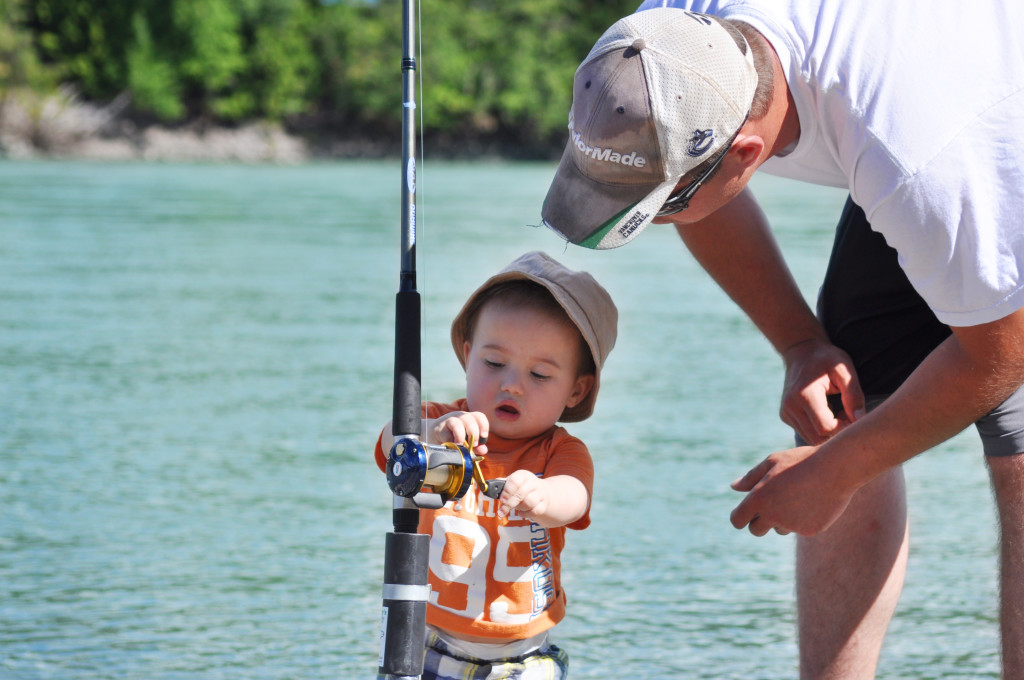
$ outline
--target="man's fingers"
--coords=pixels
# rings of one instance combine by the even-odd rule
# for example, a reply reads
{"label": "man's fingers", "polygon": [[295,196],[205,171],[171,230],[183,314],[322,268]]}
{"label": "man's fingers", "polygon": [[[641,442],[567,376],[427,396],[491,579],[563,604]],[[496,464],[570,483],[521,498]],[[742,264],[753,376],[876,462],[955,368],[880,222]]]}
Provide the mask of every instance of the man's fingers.
{"label": "man's fingers", "polygon": [[791,410],[784,410],[780,415],[781,420],[795,430],[798,435],[806,442],[813,445],[823,443],[828,437],[820,433],[815,419],[810,416],[814,412],[801,406]]}
{"label": "man's fingers", "polygon": [[731,520],[735,528],[742,529],[746,526],[751,534],[758,537],[763,537],[773,530],[779,535],[787,535],[791,532],[786,529],[778,527],[773,527],[769,522],[765,520],[758,514],[754,514],[748,521],[744,521],[744,511],[738,506],[732,514]]}
{"label": "man's fingers", "polygon": [[731,488],[736,491],[745,492],[752,490],[756,485],[765,475],[772,466],[771,460],[767,458],[749,471],[742,477],[736,480],[731,483]]}
{"label": "man's fingers", "polygon": [[865,398],[856,374],[846,366],[840,363],[830,374],[830,380],[839,388],[844,412],[850,422],[854,422],[865,413]]}
{"label": "man's fingers", "polygon": [[748,525],[748,529],[751,534],[758,537],[762,537],[768,533],[771,529],[770,525],[761,519],[760,515],[755,515]]}
{"label": "man's fingers", "polygon": [[757,535],[762,535],[767,532],[767,529],[758,534],[760,515],[751,507],[749,495],[733,510],[730,516],[730,520],[735,529],[741,529],[747,527],[752,534]]}
{"label": "man's fingers", "polygon": [[805,407],[807,418],[810,424],[809,429],[814,433],[816,441],[806,440],[810,443],[817,444],[835,434],[840,423],[829,404],[829,395],[825,392],[816,390],[807,396]]}
{"label": "man's fingers", "polygon": [[[730,515],[730,520],[734,527],[738,529],[748,526],[752,534],[763,537],[772,527],[762,520],[759,513],[756,498],[749,494],[739,503]],[[734,490],[742,492],[750,492],[764,479],[774,465],[773,460],[769,456],[739,479],[733,482],[731,486]]]}
{"label": "man's fingers", "polygon": [[730,515],[730,521],[736,529],[741,529],[749,524],[759,517],[758,513],[751,507],[751,501],[750,496],[746,496],[734,509]]}

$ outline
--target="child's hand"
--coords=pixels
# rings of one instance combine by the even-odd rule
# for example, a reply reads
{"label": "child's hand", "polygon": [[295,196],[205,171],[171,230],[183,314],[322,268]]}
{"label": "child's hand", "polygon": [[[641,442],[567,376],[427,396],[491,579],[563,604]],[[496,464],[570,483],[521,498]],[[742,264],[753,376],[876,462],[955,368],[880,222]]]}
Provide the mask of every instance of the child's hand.
{"label": "child's hand", "polygon": [[546,527],[557,527],[572,523],[584,515],[589,505],[589,495],[585,486],[579,479],[566,475],[560,475],[549,478],[539,478],[534,473],[520,469],[507,476],[498,504],[498,517],[504,518],[509,516],[514,509],[518,515]]}
{"label": "child's hand", "polygon": [[457,444],[466,444],[471,437],[475,445],[473,452],[484,456],[488,450],[485,444],[489,431],[489,424],[485,414],[478,412],[466,412],[456,411],[440,417],[428,423],[428,442],[435,444],[450,442]]}
{"label": "child's hand", "polygon": [[506,517],[515,509],[520,516],[533,520],[538,516],[544,515],[548,507],[550,500],[549,490],[542,480],[533,473],[526,470],[517,470],[506,478],[504,488],[499,498],[498,516],[502,518]]}

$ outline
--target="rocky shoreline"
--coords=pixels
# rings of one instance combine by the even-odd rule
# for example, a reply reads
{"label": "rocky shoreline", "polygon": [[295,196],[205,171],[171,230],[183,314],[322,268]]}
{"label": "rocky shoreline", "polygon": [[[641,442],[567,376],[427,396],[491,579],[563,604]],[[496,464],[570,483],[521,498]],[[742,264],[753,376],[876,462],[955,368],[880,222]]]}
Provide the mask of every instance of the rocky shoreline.
{"label": "rocky shoreline", "polygon": [[[65,88],[45,97],[20,92],[0,98],[0,159],[54,159],[104,161],[204,162],[298,164],[314,160],[367,158],[396,159],[401,157],[401,140],[376,131],[353,131],[335,122],[322,120],[293,121],[291,126],[268,122],[252,122],[235,126],[216,125],[203,120],[174,125],[141,120],[129,112],[130,97],[123,95],[104,105],[82,101],[71,88]],[[561,153],[561,140],[524,145],[523,141],[467,135],[456,138],[436,136],[427,139],[425,152],[434,158],[461,159],[557,160]]]}
{"label": "rocky shoreline", "polygon": [[124,95],[103,106],[81,101],[70,89],[49,96],[9,95],[0,102],[0,156],[12,159],[39,159],[44,158],[101,161],[219,162],[294,164],[322,158],[376,158],[397,157],[401,150],[394,142],[348,139],[322,134],[298,134],[277,123],[257,122],[231,127],[213,125],[200,121],[174,126],[157,123],[141,123],[126,114],[130,100]]}

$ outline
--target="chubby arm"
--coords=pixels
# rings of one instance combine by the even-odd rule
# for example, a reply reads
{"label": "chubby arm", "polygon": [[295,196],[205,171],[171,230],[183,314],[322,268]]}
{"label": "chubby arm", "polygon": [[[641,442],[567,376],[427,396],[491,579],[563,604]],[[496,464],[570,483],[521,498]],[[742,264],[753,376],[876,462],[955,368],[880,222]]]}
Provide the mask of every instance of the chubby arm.
{"label": "chubby arm", "polygon": [[[745,188],[736,198],[703,220],[692,224],[677,224],[676,228],[685,244],[698,261],[726,293],[737,303],[783,358],[786,373],[780,417],[808,442],[821,443],[863,414],[864,398],[851,361],[847,354],[830,343],[825,331],[804,299],[785,262],[769,227],[767,219],[749,188]],[[828,394],[841,394],[845,413],[838,420],[827,406]]]}
{"label": "chubby arm", "polygon": [[774,453],[732,485],[736,490],[749,492],[730,517],[735,528],[749,527],[751,532],[760,536],[773,529],[810,535],[823,531],[840,515],[857,489],[887,470],[948,439],[997,406],[1024,383],[1024,310],[1019,310],[1002,319],[972,327],[953,327],[953,335],[936,348],[891,397],[873,411],[822,445]]}
{"label": "chubby arm", "polygon": [[560,527],[571,523],[583,516],[589,505],[589,495],[582,481],[570,475],[558,475],[547,478],[541,478],[526,470],[517,470],[506,479],[504,488],[499,499],[500,505],[498,512],[500,517],[508,516],[512,510],[517,510],[520,515],[547,528]]}

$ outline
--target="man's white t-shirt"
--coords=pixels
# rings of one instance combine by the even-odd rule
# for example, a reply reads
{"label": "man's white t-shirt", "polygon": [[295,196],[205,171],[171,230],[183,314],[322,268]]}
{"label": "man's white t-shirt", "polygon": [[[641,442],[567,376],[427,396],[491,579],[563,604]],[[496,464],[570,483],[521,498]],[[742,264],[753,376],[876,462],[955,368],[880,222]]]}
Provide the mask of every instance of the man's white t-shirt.
{"label": "man's white t-shirt", "polygon": [[1024,306],[1024,0],[984,0],[968,5],[941,0],[924,3],[852,3],[839,0],[647,0],[639,8],[674,6],[750,23],[769,40],[781,60],[801,124],[799,141],[788,154],[772,158],[761,167],[767,172],[814,183],[847,188],[870,222],[897,251],[904,272],[941,322],[954,326],[971,326],[999,319]]}

